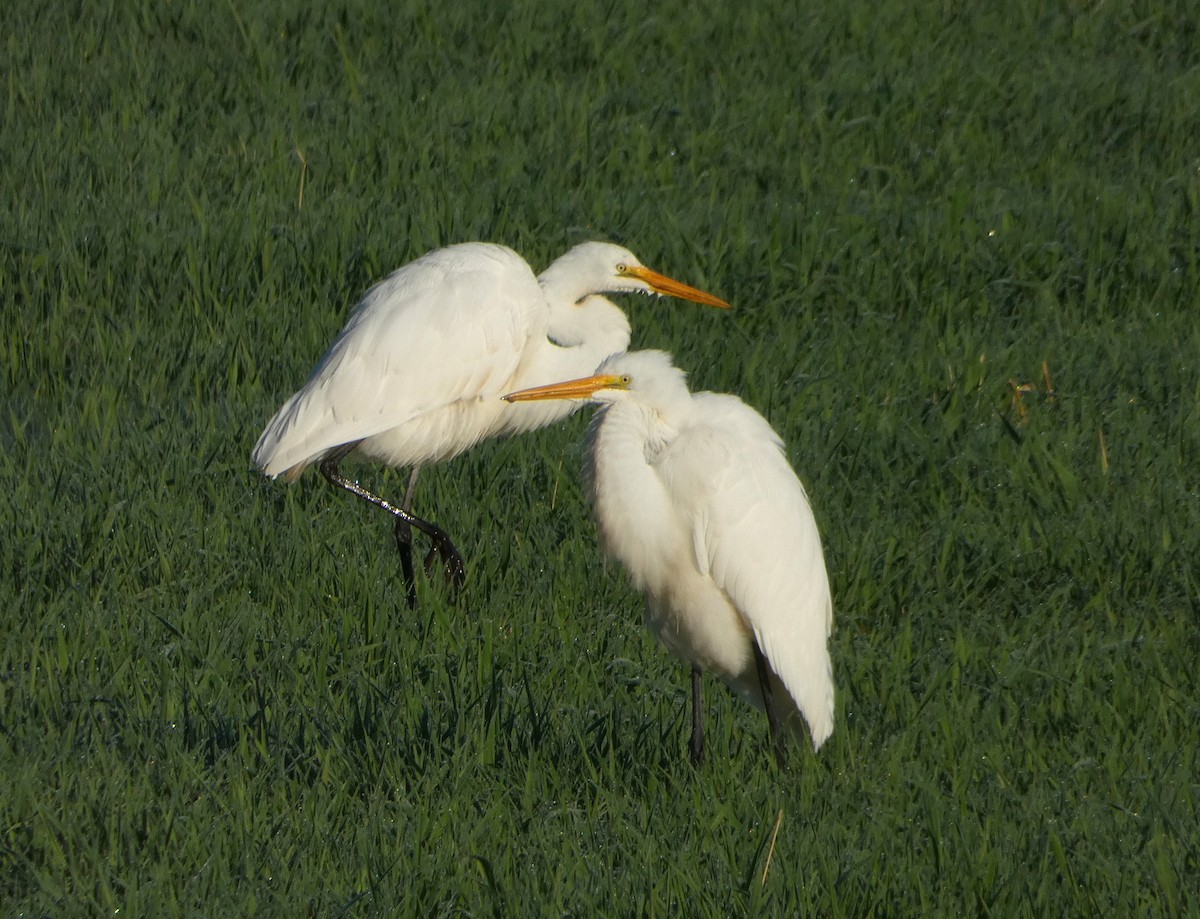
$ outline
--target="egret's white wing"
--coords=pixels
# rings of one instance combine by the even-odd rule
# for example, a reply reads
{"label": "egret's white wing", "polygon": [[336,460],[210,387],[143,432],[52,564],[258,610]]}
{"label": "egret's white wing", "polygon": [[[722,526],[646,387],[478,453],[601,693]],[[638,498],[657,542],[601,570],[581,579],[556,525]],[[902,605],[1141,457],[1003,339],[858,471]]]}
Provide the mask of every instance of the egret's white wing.
{"label": "egret's white wing", "polygon": [[259,439],[252,459],[271,477],[314,460],[329,449],[387,431],[421,415],[459,401],[503,395],[530,339],[544,337],[546,308],[541,290],[527,264],[508,248],[483,244],[462,244],[433,252],[399,269],[367,293],[303,387],[279,410]]}
{"label": "egret's white wing", "polygon": [[762,416],[733,396],[699,392],[697,410],[706,423],[686,428],[671,446],[669,459],[663,466],[664,479],[692,521],[697,563],[727,595],[756,637],[763,654],[808,722],[815,748],[832,733],[834,713],[832,670],[826,643],[832,627],[832,603],[819,535],[804,489],[783,454],[781,441]]}

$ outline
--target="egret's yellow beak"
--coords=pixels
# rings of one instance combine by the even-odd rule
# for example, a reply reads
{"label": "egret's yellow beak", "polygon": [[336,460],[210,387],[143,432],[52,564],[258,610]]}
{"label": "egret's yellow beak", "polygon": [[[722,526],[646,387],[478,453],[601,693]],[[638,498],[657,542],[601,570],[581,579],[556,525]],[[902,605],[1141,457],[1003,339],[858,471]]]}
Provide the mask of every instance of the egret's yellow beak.
{"label": "egret's yellow beak", "polygon": [[626,375],[600,374],[589,377],[530,388],[502,396],[505,401],[512,402],[557,399],[587,399],[600,389],[627,389],[631,379]]}
{"label": "egret's yellow beak", "polygon": [[714,295],[685,284],[643,266],[622,267],[621,273],[638,279],[650,286],[656,294],[684,299],[702,304],[725,309],[732,309],[730,304]]}

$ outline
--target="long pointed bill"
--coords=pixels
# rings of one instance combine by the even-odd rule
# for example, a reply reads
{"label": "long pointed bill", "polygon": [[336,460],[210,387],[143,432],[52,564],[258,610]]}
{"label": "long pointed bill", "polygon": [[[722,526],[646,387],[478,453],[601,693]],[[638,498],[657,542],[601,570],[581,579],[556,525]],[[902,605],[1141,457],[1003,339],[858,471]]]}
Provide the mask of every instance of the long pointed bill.
{"label": "long pointed bill", "polygon": [[714,295],[690,286],[659,273],[643,266],[625,268],[625,273],[637,278],[650,286],[655,293],[684,299],[706,305],[726,309],[732,309],[730,304]]}
{"label": "long pointed bill", "polygon": [[600,389],[623,389],[629,386],[629,378],[621,375],[607,374],[600,374],[589,377],[530,388],[502,396],[505,401],[511,402],[559,399],[587,399]]}

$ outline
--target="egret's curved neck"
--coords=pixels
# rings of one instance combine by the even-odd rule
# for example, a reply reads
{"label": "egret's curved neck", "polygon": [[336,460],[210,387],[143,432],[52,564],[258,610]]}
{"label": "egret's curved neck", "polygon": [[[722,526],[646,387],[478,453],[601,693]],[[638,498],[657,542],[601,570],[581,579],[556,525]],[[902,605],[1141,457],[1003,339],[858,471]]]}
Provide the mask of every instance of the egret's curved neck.
{"label": "egret's curved neck", "polygon": [[618,306],[600,295],[590,295],[579,302],[558,300],[547,298],[549,305],[548,336],[557,343],[567,347],[590,344],[614,346],[603,356],[627,349],[631,335],[631,328],[627,317]]}
{"label": "egret's curved neck", "polygon": [[675,433],[657,424],[653,409],[631,402],[609,404],[601,408],[589,431],[584,476],[605,550],[625,564],[637,587],[655,592],[660,591],[659,575],[671,567],[662,560],[680,552],[677,515],[656,464]]}
{"label": "egret's curved neck", "polygon": [[538,355],[539,362],[538,373],[547,375],[543,382],[556,382],[591,375],[603,360],[613,354],[627,350],[631,336],[630,323],[621,309],[603,297],[597,295],[588,297],[579,304],[551,300],[547,329],[547,336],[553,344]]}
{"label": "egret's curved neck", "polygon": [[[522,369],[512,388],[519,389],[576,379],[592,375],[603,360],[612,354],[625,351],[630,342],[630,326],[623,312],[609,301],[595,296],[581,305],[551,305],[545,345],[536,349]],[[548,400],[548,401],[514,403],[503,415],[508,434],[536,429],[562,420],[585,405],[583,401]]]}

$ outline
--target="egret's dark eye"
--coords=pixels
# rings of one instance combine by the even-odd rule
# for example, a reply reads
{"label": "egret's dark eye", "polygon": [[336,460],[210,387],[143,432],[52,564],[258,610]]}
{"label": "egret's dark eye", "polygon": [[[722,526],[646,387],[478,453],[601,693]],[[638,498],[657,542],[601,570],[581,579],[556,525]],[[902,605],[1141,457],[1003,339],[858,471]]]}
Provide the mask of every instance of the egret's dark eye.
{"label": "egret's dark eye", "polygon": [[620,378],[621,384],[626,387],[630,385],[632,381],[631,376],[627,374],[623,374]]}
{"label": "egret's dark eye", "polygon": [[618,274],[626,274],[628,270],[628,266],[624,263],[620,263],[616,266]]}

